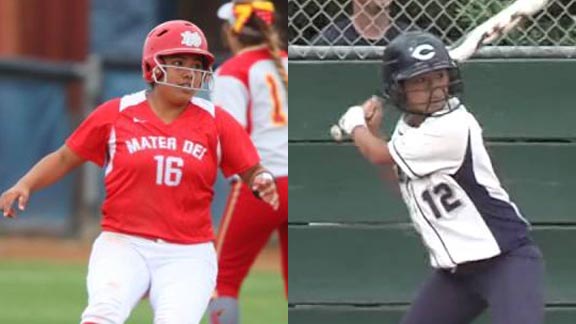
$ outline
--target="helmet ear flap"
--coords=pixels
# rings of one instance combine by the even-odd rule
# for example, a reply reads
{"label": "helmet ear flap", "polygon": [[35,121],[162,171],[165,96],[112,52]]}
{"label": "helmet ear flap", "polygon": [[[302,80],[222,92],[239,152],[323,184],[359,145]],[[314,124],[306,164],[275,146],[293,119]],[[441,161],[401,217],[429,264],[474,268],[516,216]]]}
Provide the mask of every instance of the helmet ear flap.
{"label": "helmet ear flap", "polygon": [[387,91],[388,93],[388,101],[401,110],[405,110],[406,108],[404,107],[406,100],[404,91],[402,86],[399,81],[394,78]]}
{"label": "helmet ear flap", "polygon": [[201,56],[202,64],[202,65],[204,69],[205,70],[209,70],[211,69],[210,64],[205,56]]}
{"label": "helmet ear flap", "polygon": [[463,90],[463,84],[462,79],[460,74],[460,70],[458,65],[448,71],[449,75],[449,95],[452,96],[459,96],[462,94]]}
{"label": "helmet ear flap", "polygon": [[399,109],[403,109],[401,105],[402,105],[405,100],[403,97],[403,93],[402,86],[397,79],[397,75],[395,72],[397,60],[384,61],[384,65],[382,71],[383,84],[383,88],[380,92],[382,97],[385,101],[390,103],[395,106]]}

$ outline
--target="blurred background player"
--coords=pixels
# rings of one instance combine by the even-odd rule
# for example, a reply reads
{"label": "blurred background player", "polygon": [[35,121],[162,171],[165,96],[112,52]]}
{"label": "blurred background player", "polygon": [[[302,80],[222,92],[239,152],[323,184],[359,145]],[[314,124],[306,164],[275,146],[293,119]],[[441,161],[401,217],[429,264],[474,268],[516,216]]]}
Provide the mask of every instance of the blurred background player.
{"label": "blurred background player", "polygon": [[250,135],[261,157],[263,166],[272,172],[276,178],[280,200],[280,208],[276,211],[255,198],[247,184],[239,179],[232,179],[227,206],[221,221],[217,238],[217,249],[219,265],[219,271],[215,296],[209,307],[211,324],[230,324],[239,322],[238,295],[243,282],[257,256],[274,232],[278,233],[280,244],[284,283],[287,292],[287,263],[288,175],[288,74],[286,53],[281,51],[277,32],[274,26],[275,12],[273,4],[267,1],[235,1],[223,5],[218,11],[218,17],[224,20],[223,31],[226,41],[234,56],[222,64],[216,73],[213,101],[234,116]]}
{"label": "blurred background player", "polygon": [[[493,324],[518,323],[542,324],[544,319],[543,281],[544,271],[542,255],[529,234],[529,225],[501,185],[494,171],[482,137],[482,129],[472,114],[468,112],[458,97],[462,86],[458,68],[441,40],[427,32],[408,32],[396,38],[383,51],[383,93],[387,101],[403,111],[390,142],[378,137],[382,114],[381,101],[370,99],[361,106],[350,107],[340,120],[340,126],[351,136],[362,155],[374,165],[396,165],[400,188],[415,228],[421,235],[430,255],[430,262],[434,270],[425,282],[401,323],[406,324],[469,323],[488,307]],[[374,115],[367,123],[364,116]]]}
{"label": "blurred background player", "polygon": [[93,111],[58,150],[46,156],[0,198],[0,207],[5,217],[15,217],[14,202],[23,212],[31,193],[52,184],[86,161],[90,161],[105,169],[106,196],[102,209],[102,232],[93,244],[87,280],[89,302],[82,315],[82,324],[123,323],[140,299],[148,292],[157,323],[199,323],[215,286],[217,267],[210,213],[217,167],[227,176],[238,174],[259,196],[264,204],[273,209],[278,209],[278,197],[272,175],[259,164],[258,154],[243,128],[227,113],[207,100],[196,97],[197,91],[206,90],[212,76],[211,67],[214,60],[201,29],[187,21],[178,20],[160,24],[149,33],[144,44],[142,58],[142,74],[150,89],[107,101]]}

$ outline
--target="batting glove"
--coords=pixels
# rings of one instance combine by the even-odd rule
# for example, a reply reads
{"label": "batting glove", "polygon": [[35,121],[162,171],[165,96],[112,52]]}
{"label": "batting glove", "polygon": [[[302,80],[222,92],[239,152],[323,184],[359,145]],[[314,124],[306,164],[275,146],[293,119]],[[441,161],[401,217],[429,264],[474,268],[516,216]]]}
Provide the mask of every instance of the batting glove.
{"label": "batting glove", "polygon": [[359,126],[367,126],[365,120],[364,109],[360,106],[351,106],[347,111],[340,119],[338,123],[339,126],[346,134],[351,135],[354,129]]}

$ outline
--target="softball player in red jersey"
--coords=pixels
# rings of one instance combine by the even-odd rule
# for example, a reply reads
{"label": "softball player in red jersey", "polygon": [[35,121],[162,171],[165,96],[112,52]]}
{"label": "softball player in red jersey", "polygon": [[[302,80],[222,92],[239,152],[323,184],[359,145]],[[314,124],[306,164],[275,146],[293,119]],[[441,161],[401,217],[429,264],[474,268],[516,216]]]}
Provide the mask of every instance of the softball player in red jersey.
{"label": "softball player in red jersey", "polygon": [[30,193],[54,182],[87,160],[105,168],[106,197],[103,206],[102,232],[93,245],[87,279],[89,302],[82,315],[82,323],[114,324],[125,322],[134,306],[148,293],[154,313],[154,323],[172,324],[199,323],[214,290],[217,273],[217,261],[213,242],[210,209],[218,166],[227,177],[236,174],[249,183],[270,209],[278,209],[278,197],[273,176],[259,164],[259,157],[246,132],[228,113],[212,103],[194,96],[209,84],[213,59],[202,31],[192,23],[185,21],[169,21],[158,26],[149,33],[144,44],[142,65],[144,78],[152,89],[108,101],[93,111],[59,150],[45,157],[14,186],[0,197],[0,205],[6,217],[16,216],[12,205],[17,199],[20,210],[24,209]]}
{"label": "softball player in red jersey", "polygon": [[237,299],[241,285],[256,257],[268,241],[273,232],[278,231],[281,249],[283,278],[287,292],[287,263],[288,175],[288,87],[287,54],[280,50],[276,31],[272,25],[274,21],[274,8],[272,3],[267,1],[235,1],[223,5],[218,12],[218,16],[225,21],[223,28],[228,44],[235,56],[223,63],[216,73],[213,101],[234,116],[250,135],[262,159],[262,164],[276,176],[280,200],[280,208],[275,210],[255,199],[243,181],[232,180],[227,206],[219,228],[217,247],[219,266],[216,295],[210,306],[210,324],[235,324],[239,322],[238,305]]}

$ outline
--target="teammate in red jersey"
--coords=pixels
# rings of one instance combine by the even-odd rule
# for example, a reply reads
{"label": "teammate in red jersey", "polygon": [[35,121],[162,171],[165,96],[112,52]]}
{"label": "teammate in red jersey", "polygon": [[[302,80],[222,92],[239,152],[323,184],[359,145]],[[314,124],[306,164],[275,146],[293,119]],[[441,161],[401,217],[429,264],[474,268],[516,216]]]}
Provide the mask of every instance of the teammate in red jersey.
{"label": "teammate in red jersey", "polygon": [[262,159],[262,164],[276,176],[281,205],[278,210],[274,210],[267,205],[255,199],[244,181],[232,180],[227,206],[219,228],[217,247],[219,266],[216,295],[209,308],[211,324],[235,324],[239,322],[238,301],[239,290],[254,260],[265,245],[273,232],[278,231],[281,249],[283,277],[287,291],[287,263],[288,175],[288,78],[286,53],[280,50],[276,31],[273,26],[275,14],[273,4],[267,1],[232,1],[223,5],[218,12],[218,16],[225,21],[223,28],[228,44],[234,55],[216,71],[213,101],[234,116],[249,133]]}
{"label": "teammate in red jersey", "polygon": [[199,323],[215,288],[217,272],[217,259],[213,242],[210,209],[218,166],[226,176],[239,175],[271,210],[279,209],[279,201],[273,175],[259,164],[259,156],[245,130],[230,114],[208,101],[195,97],[198,91],[203,90],[210,84],[213,56],[209,51],[203,31],[188,21],[169,21],[154,28],[148,35],[144,45],[142,62],[143,76],[151,89],[108,101],[97,108],[75,131],[61,148],[45,157],[11,188],[0,197],[0,206],[5,217],[15,217],[15,210],[12,206],[16,201],[20,210],[24,210],[30,194],[53,183],[87,160],[105,168],[106,197],[103,206],[102,232],[94,243],[90,259],[87,281],[89,301],[82,315],[82,324],[124,323],[139,300],[148,292],[153,310],[155,323]]}

